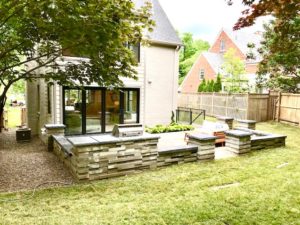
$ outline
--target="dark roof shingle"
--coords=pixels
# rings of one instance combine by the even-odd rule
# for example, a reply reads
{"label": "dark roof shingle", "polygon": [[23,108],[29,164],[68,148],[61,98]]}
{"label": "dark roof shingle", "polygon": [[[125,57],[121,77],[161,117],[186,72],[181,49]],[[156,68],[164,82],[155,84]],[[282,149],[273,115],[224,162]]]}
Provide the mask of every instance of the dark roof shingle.
{"label": "dark roof shingle", "polygon": [[136,5],[137,8],[143,6],[145,2],[151,2],[153,7],[152,10],[153,15],[152,19],[154,20],[156,24],[154,28],[153,32],[148,32],[145,34],[146,38],[153,42],[154,42],[171,45],[182,45],[182,41],[181,40],[178,36],[175,30],[158,0],[133,0],[133,1]]}

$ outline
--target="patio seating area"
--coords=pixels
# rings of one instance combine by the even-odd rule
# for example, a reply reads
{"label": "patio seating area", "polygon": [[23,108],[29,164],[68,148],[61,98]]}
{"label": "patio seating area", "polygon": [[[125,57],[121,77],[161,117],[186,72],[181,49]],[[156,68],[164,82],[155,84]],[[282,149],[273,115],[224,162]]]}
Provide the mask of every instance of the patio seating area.
{"label": "patio seating area", "polygon": [[[171,165],[191,162],[223,159],[237,156],[255,150],[285,146],[286,135],[280,135],[270,134],[249,129],[249,124],[251,128],[255,128],[255,121],[238,121],[237,126],[230,130],[228,124],[219,122],[215,123],[207,122],[202,126],[190,132],[175,132],[156,135],[146,133],[141,130],[141,125],[116,125],[112,134],[85,135],[79,136],[64,136],[63,129],[65,128],[61,125],[56,127],[52,125],[46,127],[48,138],[47,140],[53,140],[51,148],[65,164],[77,180],[95,180],[126,175],[143,171]],[[217,147],[219,143],[217,141],[221,133],[223,137],[225,147]]]}

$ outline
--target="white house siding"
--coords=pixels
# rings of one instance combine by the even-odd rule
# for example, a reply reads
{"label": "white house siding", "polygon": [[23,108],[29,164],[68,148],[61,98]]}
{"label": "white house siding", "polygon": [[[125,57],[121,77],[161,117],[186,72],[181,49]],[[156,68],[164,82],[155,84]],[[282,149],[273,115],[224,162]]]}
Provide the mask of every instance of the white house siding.
{"label": "white house siding", "polygon": [[[177,106],[178,70],[178,51],[173,47],[154,45],[149,46],[142,46],[140,54],[140,62],[138,67],[136,68],[137,72],[138,80],[135,80],[126,78],[122,79],[125,88],[136,88],[140,89],[140,123],[145,125],[166,124],[170,122],[172,111],[175,111]],[[58,124],[63,123],[63,103],[62,86],[55,84],[50,88],[51,110],[51,114],[48,114],[47,84],[41,79],[34,82],[28,82],[27,86],[29,91],[27,92],[28,114],[28,125],[32,130],[33,134],[41,134],[41,128],[47,123],[51,123]],[[40,88],[40,92],[38,95],[37,84]],[[91,86],[97,86],[96,84]],[[40,103],[38,106],[38,100]]]}
{"label": "white house siding", "polygon": [[47,83],[44,82],[44,80],[40,79],[39,80],[30,82],[27,82],[27,94],[26,94],[28,125],[31,129],[32,135],[36,135],[41,133],[40,130],[44,125],[50,122],[51,122],[51,116],[48,112],[47,86]]}
{"label": "white house siding", "polygon": [[152,126],[158,124],[167,124],[171,122],[172,111],[174,111],[174,114],[177,106],[178,72],[178,51],[175,47],[171,47],[156,45],[152,45],[146,49],[146,63],[145,86],[145,119],[144,121],[145,125]]}

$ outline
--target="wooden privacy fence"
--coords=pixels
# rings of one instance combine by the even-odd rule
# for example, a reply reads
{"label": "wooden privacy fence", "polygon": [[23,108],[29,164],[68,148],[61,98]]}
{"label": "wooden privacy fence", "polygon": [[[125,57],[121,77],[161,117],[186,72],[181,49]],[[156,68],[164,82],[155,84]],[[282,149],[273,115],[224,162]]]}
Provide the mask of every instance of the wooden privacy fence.
{"label": "wooden privacy fence", "polygon": [[300,125],[300,94],[294,94],[284,93],[280,93],[278,103],[276,108],[277,112],[276,118],[278,122],[283,121],[288,122]]}
{"label": "wooden privacy fence", "polygon": [[206,114],[212,116],[225,116],[232,117],[236,119],[249,119],[259,121],[266,121],[275,119],[276,111],[276,105],[277,99],[278,94],[274,93],[264,94],[239,94],[217,93],[179,93],[178,98],[178,107],[201,109],[206,110]]}

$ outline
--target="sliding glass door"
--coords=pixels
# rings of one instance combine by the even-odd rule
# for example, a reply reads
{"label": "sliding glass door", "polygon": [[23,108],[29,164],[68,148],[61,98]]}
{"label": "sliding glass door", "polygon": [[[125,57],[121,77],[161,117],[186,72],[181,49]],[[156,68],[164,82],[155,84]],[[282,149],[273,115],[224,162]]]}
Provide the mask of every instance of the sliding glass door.
{"label": "sliding glass door", "polygon": [[105,124],[105,132],[111,132],[115,124],[119,124],[123,122],[121,121],[120,108],[120,101],[121,103],[120,95],[120,91],[116,91],[106,90],[106,97],[105,102],[106,100],[105,115],[105,119],[106,117]]}
{"label": "sliding glass door", "polygon": [[64,123],[66,126],[66,134],[81,134],[82,132],[82,119],[83,115],[82,106],[82,90],[71,89],[69,90],[65,90],[64,94],[65,98],[64,106]]}
{"label": "sliding glass door", "polygon": [[131,124],[139,122],[139,89],[131,89],[109,90],[102,88],[91,88],[87,87],[83,89],[76,89],[64,88],[63,94],[64,96],[64,123],[66,126],[66,134],[69,135],[85,134],[98,133],[111,132],[115,124]]}
{"label": "sliding glass door", "polygon": [[102,132],[102,90],[86,90],[86,103],[85,101],[86,108],[85,106],[86,114],[86,133],[98,133]]}

